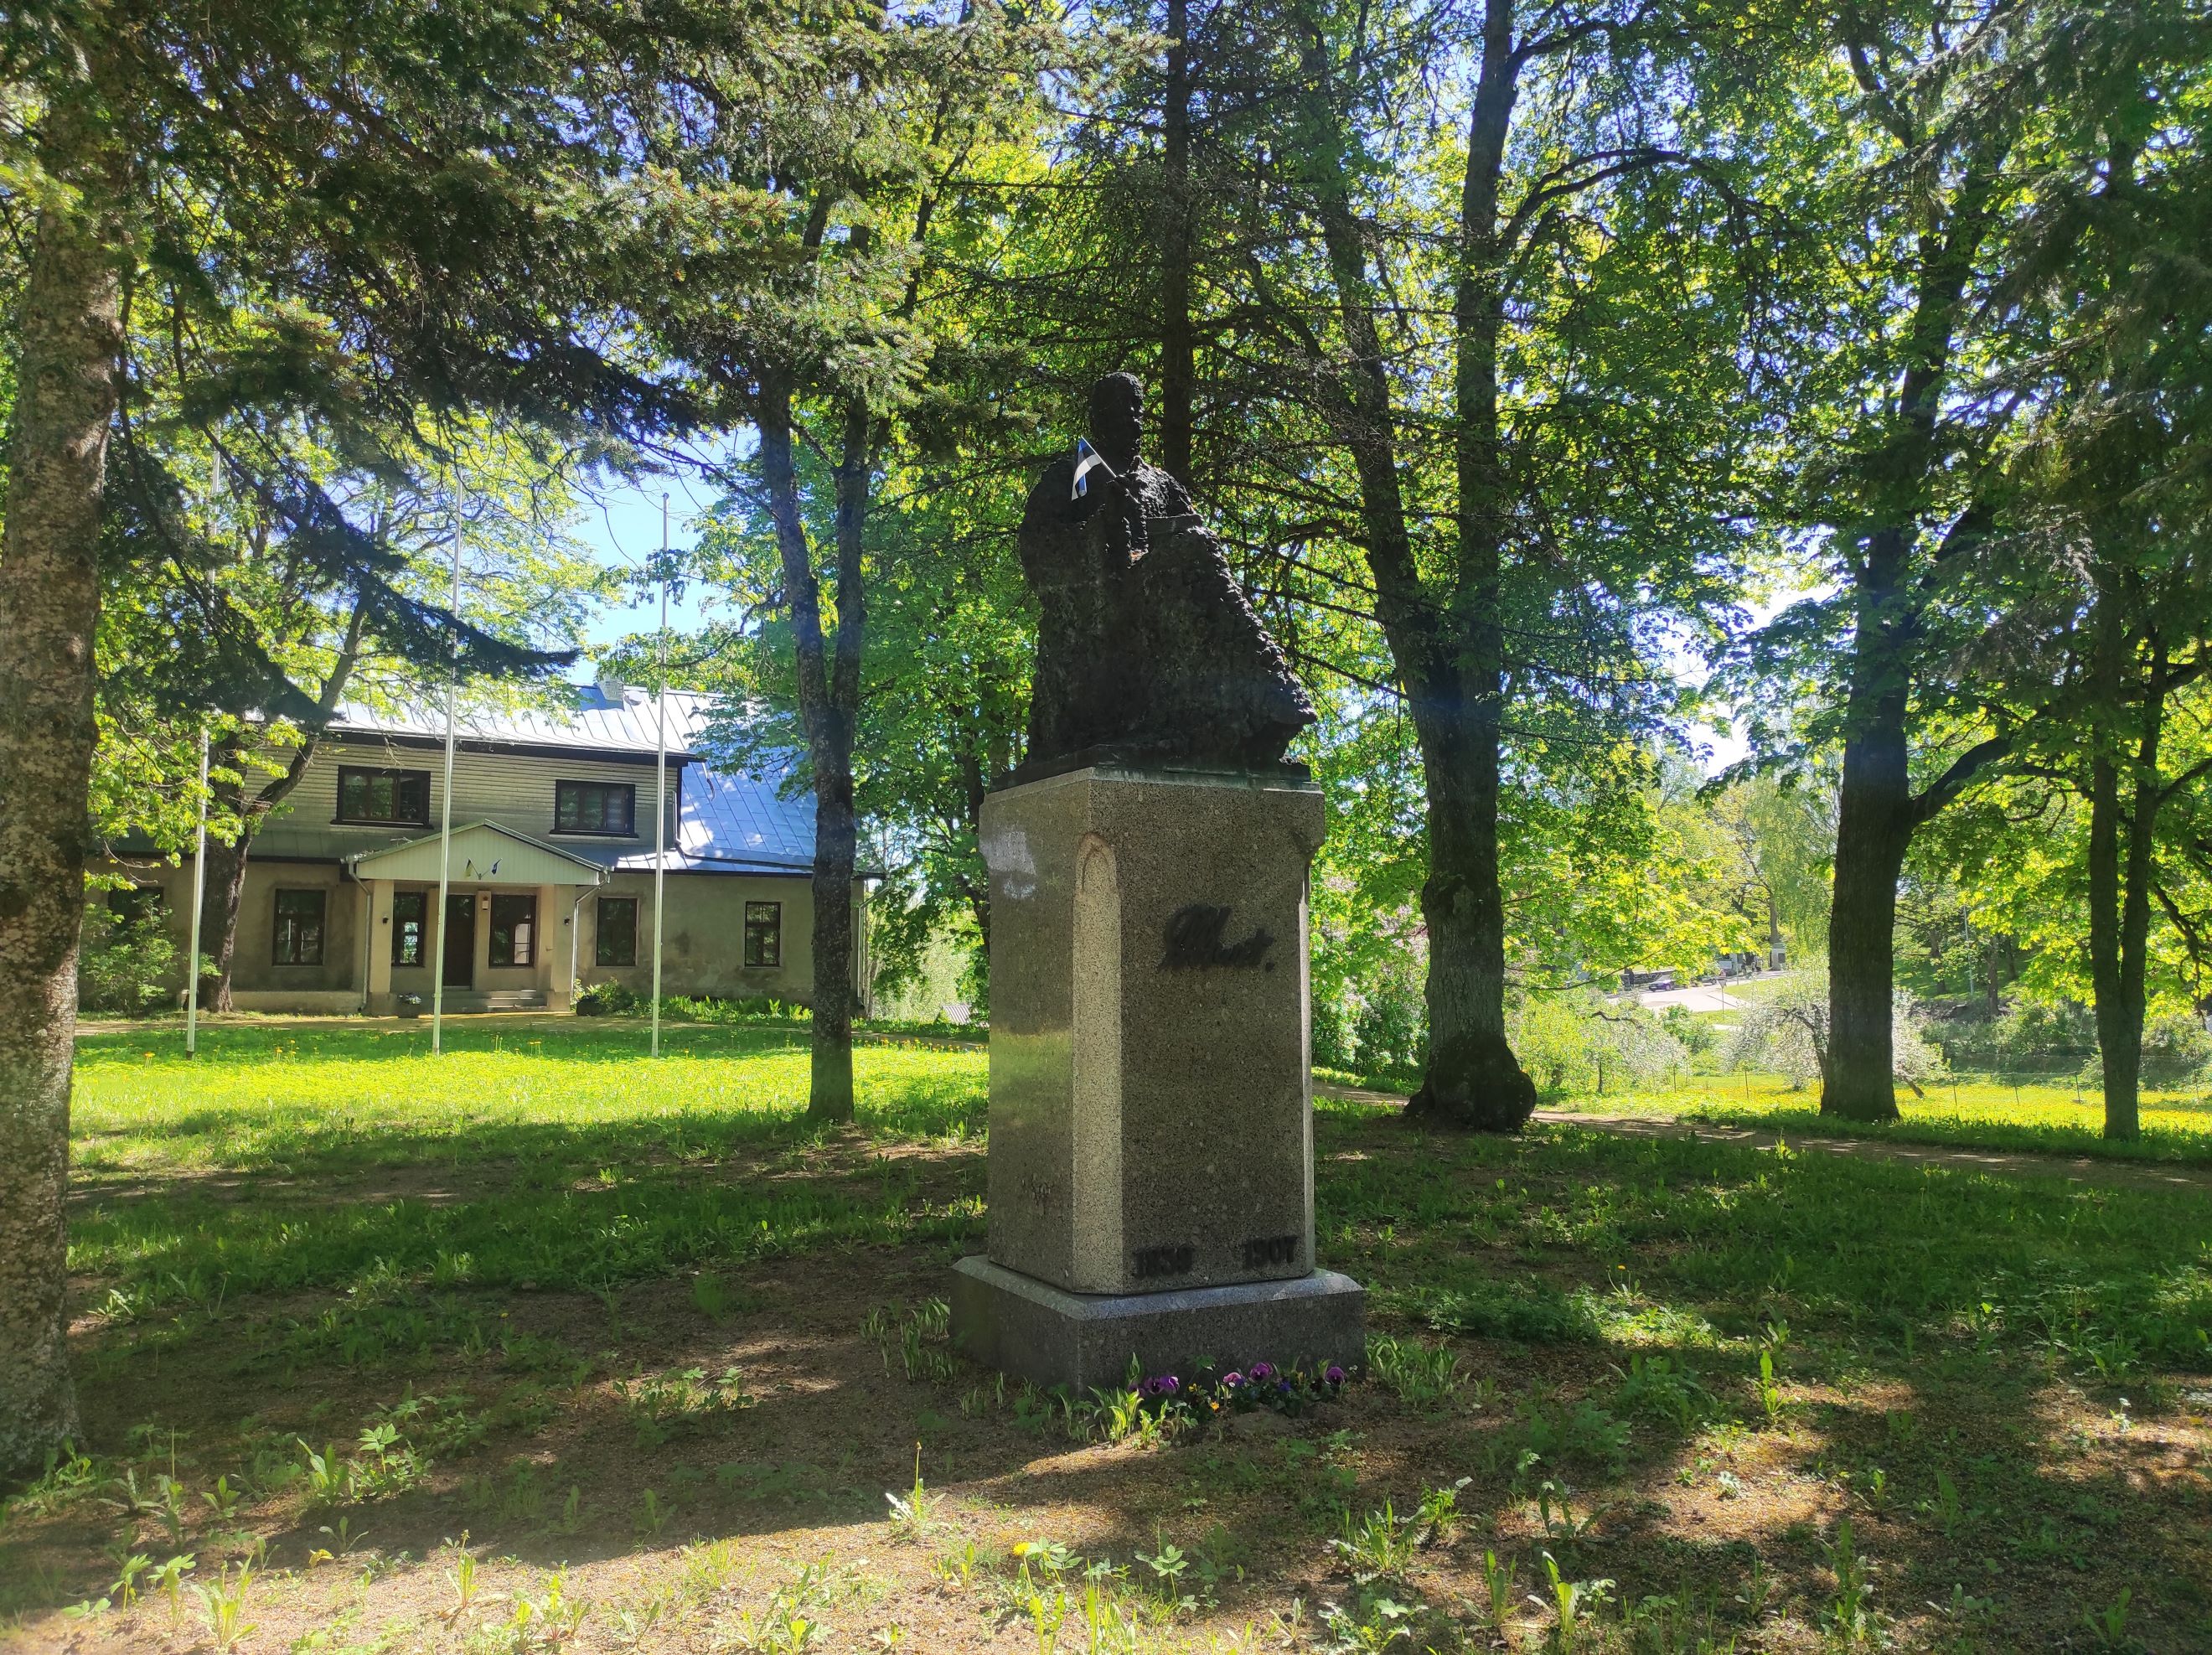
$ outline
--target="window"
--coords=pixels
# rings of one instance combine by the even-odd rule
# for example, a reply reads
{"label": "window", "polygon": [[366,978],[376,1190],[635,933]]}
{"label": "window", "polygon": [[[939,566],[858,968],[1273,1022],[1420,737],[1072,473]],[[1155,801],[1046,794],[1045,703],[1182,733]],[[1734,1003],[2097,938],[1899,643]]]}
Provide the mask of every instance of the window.
{"label": "window", "polygon": [[426,936],[427,893],[422,890],[394,891],[392,918],[392,964],[395,966],[420,967],[423,963]]}
{"label": "window", "polygon": [[495,895],[491,898],[488,964],[494,967],[528,966],[532,963],[535,936],[536,897],[532,894]]}
{"label": "window", "polygon": [[325,892],[320,890],[278,890],[274,892],[274,926],[273,963],[281,965],[319,965],[323,960]]}
{"label": "window", "polygon": [[744,905],[744,964],[748,967],[779,967],[781,963],[781,903],[773,902],[749,902]]}
{"label": "window", "polygon": [[601,897],[597,903],[595,960],[599,966],[628,966],[635,964],[638,899],[629,897]]}
{"label": "window", "polygon": [[635,788],[631,784],[562,780],[556,781],[555,831],[626,836],[635,836]]}
{"label": "window", "polygon": [[338,772],[337,821],[349,823],[427,825],[429,819],[429,772],[424,771],[341,766]]}

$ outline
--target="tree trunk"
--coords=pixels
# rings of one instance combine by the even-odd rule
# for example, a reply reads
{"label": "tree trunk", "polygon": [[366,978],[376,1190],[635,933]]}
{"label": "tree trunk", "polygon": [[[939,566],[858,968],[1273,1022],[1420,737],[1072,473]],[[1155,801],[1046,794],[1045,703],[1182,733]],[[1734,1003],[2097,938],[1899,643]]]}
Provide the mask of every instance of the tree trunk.
{"label": "tree trunk", "polygon": [[869,424],[862,411],[848,410],[836,480],[837,628],[834,663],[824,636],[819,584],[800,508],[793,446],[793,411],[789,383],[775,374],[763,374],[758,424],[760,465],[777,537],[792,616],[800,712],[806,734],[817,807],[817,837],[812,873],[813,924],[811,1068],[809,1117],[827,1122],[850,1121],[854,1107],[852,1056],[853,883],[857,840],[851,763],[866,616],[860,557],[869,477]]}
{"label": "tree trunk", "polygon": [[1871,538],[1858,576],[1829,932],[1829,1028],[1820,1110],[1823,1115],[1863,1121],[1895,1120],[1899,1116],[1893,1082],[1893,937],[1897,886],[1914,826],[1906,727],[1908,668],[1897,637],[1899,576],[1905,557],[1905,533],[1884,530]]}
{"label": "tree trunk", "polygon": [[1421,893],[1429,949],[1426,1001],[1431,1038],[1422,1083],[1407,1103],[1407,1117],[1461,1129],[1501,1132],[1520,1130],[1536,1105],[1535,1086],[1510,1051],[1504,1023],[1505,965],[1504,909],[1498,868],[1498,739],[1495,722],[1477,720],[1472,732],[1422,739],[1429,812],[1430,871]]}
{"label": "tree trunk", "polygon": [[[1502,310],[1492,285],[1498,179],[1516,89],[1510,0],[1490,0],[1482,80],[1471,119],[1469,173],[1462,206],[1463,268],[1455,306],[1462,336],[1455,367],[1462,538],[1458,589],[1449,607],[1463,624],[1455,638],[1419,574],[1396,456],[1391,392],[1360,228],[1353,213],[1334,113],[1317,102],[1317,125],[1337,137],[1316,154],[1327,168],[1316,179],[1323,240],[1351,356],[1342,405],[1331,411],[1359,478],[1362,524],[1381,623],[1420,739],[1428,818],[1430,872],[1422,893],[1430,954],[1426,995],[1431,1042],[1422,1084],[1408,1104],[1408,1118],[1480,1130],[1517,1131],[1534,1108],[1535,1086],[1514,1058],[1504,1031],[1504,908],[1498,865],[1498,812],[1504,680],[1498,575],[1503,545],[1495,351]],[[1326,82],[1325,60],[1317,42],[1308,50],[1306,70],[1317,87]]]}
{"label": "tree trunk", "polygon": [[1430,1050],[1422,1084],[1408,1104],[1408,1116],[1484,1131],[1518,1131],[1535,1107],[1535,1086],[1515,1059],[1504,1031],[1504,911],[1499,865],[1498,800],[1505,672],[1501,579],[1509,516],[1499,399],[1498,344],[1504,317],[1498,226],[1500,187],[1517,85],[1512,0],[1487,0],[1480,76],[1469,122],[1455,293],[1454,426],[1458,546],[1452,609],[1459,625],[1446,703],[1429,709],[1422,745],[1429,807],[1430,873],[1422,894],[1430,946]]}
{"label": "tree trunk", "polygon": [[206,843],[206,873],[201,915],[202,938],[214,974],[202,977],[198,985],[203,1011],[226,1013],[234,1010],[233,994],[238,921],[252,837],[259,823],[250,818],[244,782],[213,780],[220,774],[243,776],[243,744],[234,737],[216,744],[210,754],[210,805],[238,824],[237,837],[228,843],[210,835]]}
{"label": "tree trunk", "polygon": [[202,934],[217,974],[199,984],[203,1010],[228,1013],[234,1010],[233,979],[242,892],[252,843],[276,806],[295,790],[306,774],[357,666],[366,635],[368,605],[357,599],[332,666],[317,698],[320,721],[307,730],[283,770],[248,797],[244,780],[245,750],[242,738],[228,739],[211,754],[211,767],[240,776],[239,782],[222,783],[215,798],[238,823],[238,836],[229,844],[212,840],[208,843],[208,876],[202,911]]}
{"label": "tree trunk", "polygon": [[1188,35],[1188,0],[1166,0],[1167,72],[1163,114],[1164,191],[1161,275],[1160,465],[1187,488],[1191,488],[1195,369],[1190,298],[1190,272],[1194,205],[1188,174],[1192,93]]}
{"label": "tree trunk", "polygon": [[201,1007],[205,1012],[227,1013],[235,1010],[233,994],[238,921],[249,855],[250,836],[242,824],[238,839],[228,843],[210,837],[206,844],[207,872],[202,913],[202,931],[214,973],[200,979]]}
{"label": "tree trunk", "polygon": [[2105,1097],[2105,1137],[2128,1141],[2140,1137],[2140,1068],[2146,1000],[2146,959],[2155,819],[2161,801],[2158,769],[2165,697],[2163,654],[2155,649],[2143,693],[2141,730],[2123,800],[2118,722],[2128,700],[2127,658],[2133,651],[2119,595],[2100,579],[2093,643],[2100,715],[2090,764],[2090,830],[2087,873],[2092,980]]}
{"label": "tree trunk", "polygon": [[76,1429],[77,1415],[67,1360],[65,1190],[78,951],[89,844],[88,784],[95,743],[94,646],[100,607],[98,553],[105,459],[116,403],[122,345],[118,265],[90,120],[68,101],[48,112],[48,172],[82,192],[77,200],[50,199],[38,217],[19,313],[19,384],[0,559],[0,1486],[35,1473]]}

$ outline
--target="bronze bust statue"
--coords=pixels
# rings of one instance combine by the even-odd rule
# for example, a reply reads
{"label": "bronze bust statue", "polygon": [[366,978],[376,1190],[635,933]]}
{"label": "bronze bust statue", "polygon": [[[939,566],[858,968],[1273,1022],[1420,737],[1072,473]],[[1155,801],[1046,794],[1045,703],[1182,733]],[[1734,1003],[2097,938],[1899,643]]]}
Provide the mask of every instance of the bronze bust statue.
{"label": "bronze bust statue", "polygon": [[1310,700],[1231,575],[1219,543],[1203,526],[1181,483],[1142,459],[1143,391],[1134,376],[1115,373],[1099,380],[1090,395],[1090,449],[1050,465],[1029,496],[1018,542],[1024,572],[1040,604],[1038,648],[1025,759],[1012,778],[1022,782],[1091,764],[1304,776],[1305,767],[1284,759],[1288,743],[1316,717]]}

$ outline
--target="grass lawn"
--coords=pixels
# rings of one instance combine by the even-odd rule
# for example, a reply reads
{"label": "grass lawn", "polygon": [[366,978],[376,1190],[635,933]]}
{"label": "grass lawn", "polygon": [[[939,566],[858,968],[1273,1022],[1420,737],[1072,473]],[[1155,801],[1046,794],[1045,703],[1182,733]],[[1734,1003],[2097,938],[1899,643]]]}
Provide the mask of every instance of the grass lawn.
{"label": "grass lawn", "polygon": [[1923,1098],[1899,1088],[1900,1121],[1876,1125],[1821,1118],[1816,1087],[1793,1089],[1780,1076],[1735,1074],[1700,1077],[1668,1092],[1547,1100],[1547,1105],[1595,1113],[1650,1113],[1722,1124],[1760,1127],[1793,1135],[1843,1136],[2106,1159],[2212,1165],[2212,1099],[2194,1092],[2144,1092],[2140,1107],[2141,1138],[2131,1142],[2105,1140],[2101,1096],[2069,1086],[1966,1076],[1929,1087]]}
{"label": "grass lawn", "polygon": [[804,1126],[804,1036],[778,1030],[677,1026],[655,1065],[635,1025],[459,1025],[435,1061],[419,1027],[214,1028],[191,1064],[171,1031],[100,1033],[80,1050],[74,1245],[83,1451],[10,1505],[0,1533],[0,1624],[21,1647],[105,1652],[237,1646],[255,1651],[1484,1651],[2212,1649],[2212,1203],[2197,1193],[2135,1190],[1546,1126],[1516,1141],[1422,1138],[1382,1107],[1324,1103],[1317,1123],[1320,1254],[1371,1287],[1370,1373],[1311,1415],[1158,1435],[1109,1406],[1030,1393],[961,1363],[943,1342],[944,1270],[981,1237],[986,1071],[981,1053],[877,1046],[859,1053],[861,1121],[828,1135]]}

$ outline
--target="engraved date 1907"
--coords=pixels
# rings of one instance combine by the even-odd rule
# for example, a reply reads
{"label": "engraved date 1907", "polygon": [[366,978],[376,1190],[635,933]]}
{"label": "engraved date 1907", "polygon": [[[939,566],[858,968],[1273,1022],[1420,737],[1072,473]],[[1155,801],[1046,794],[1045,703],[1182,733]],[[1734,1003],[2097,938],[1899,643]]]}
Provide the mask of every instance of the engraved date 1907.
{"label": "engraved date 1907", "polygon": [[1248,1239],[1241,1246],[1242,1266],[1248,1270],[1292,1263],[1297,1260],[1299,1249],[1299,1238],[1294,1234]]}

